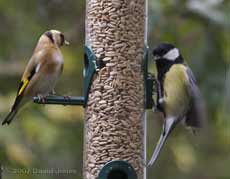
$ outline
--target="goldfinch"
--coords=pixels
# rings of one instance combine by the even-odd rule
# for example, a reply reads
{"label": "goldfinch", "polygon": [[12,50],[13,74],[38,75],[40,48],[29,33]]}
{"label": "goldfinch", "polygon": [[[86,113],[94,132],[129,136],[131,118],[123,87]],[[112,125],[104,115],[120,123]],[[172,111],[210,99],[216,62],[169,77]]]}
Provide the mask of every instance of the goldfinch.
{"label": "goldfinch", "polygon": [[64,63],[62,54],[59,48],[64,44],[68,45],[70,42],[66,41],[64,35],[60,31],[54,30],[50,30],[42,34],[28,63],[22,76],[21,81],[19,85],[15,101],[9,113],[6,117],[2,123],[2,125],[11,123],[18,111],[24,104],[32,100],[33,96],[39,96],[44,99],[44,97],[51,93],[55,86],[59,77],[62,72],[63,67],[63,63]]}
{"label": "goldfinch", "polygon": [[174,128],[179,122],[183,120],[187,126],[196,128],[200,128],[203,121],[205,117],[205,108],[203,100],[195,79],[193,74],[190,68],[185,64],[182,56],[179,51],[173,44],[163,43],[153,50],[153,55],[155,60],[157,71],[158,90],[157,91],[157,109],[163,113],[164,118],[163,127],[161,135],[154,152],[148,165],[153,165],[157,158],[165,143],[167,138]]}

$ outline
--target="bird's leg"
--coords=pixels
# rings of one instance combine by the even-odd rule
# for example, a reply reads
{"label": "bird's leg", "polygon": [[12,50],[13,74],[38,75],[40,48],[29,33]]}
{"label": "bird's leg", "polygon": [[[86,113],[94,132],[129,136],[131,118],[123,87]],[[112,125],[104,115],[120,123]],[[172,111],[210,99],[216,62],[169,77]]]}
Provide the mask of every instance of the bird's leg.
{"label": "bird's leg", "polygon": [[[57,94],[55,90],[53,89],[50,93],[50,95],[58,96],[62,96],[58,94]],[[70,100],[70,96],[66,95],[63,96],[65,100]]]}
{"label": "bird's leg", "polygon": [[144,166],[146,168],[148,166],[146,161],[147,160],[143,159],[141,161],[142,166]]}
{"label": "bird's leg", "polygon": [[159,111],[158,107],[155,105],[154,105],[152,109],[152,110],[154,113]]}
{"label": "bird's leg", "polygon": [[56,95],[56,93],[55,89],[52,89],[51,93],[50,91],[50,95]]}
{"label": "bird's leg", "polygon": [[197,130],[193,128],[191,128],[191,131],[193,136],[197,136],[198,134]]}

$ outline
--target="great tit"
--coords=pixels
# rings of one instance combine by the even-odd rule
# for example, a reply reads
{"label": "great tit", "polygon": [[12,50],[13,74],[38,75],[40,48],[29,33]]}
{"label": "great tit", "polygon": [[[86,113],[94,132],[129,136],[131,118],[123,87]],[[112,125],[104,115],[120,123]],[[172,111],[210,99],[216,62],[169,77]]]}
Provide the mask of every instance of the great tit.
{"label": "great tit", "polygon": [[62,71],[64,62],[62,54],[59,48],[64,44],[68,45],[70,42],[66,41],[64,35],[60,31],[54,30],[50,30],[42,34],[28,63],[26,67],[20,82],[19,85],[15,101],[9,113],[6,117],[2,123],[2,125],[6,124],[10,124],[16,114],[21,107],[28,102],[32,100],[32,97],[37,96],[43,98],[47,95],[53,90]]}
{"label": "great tit", "polygon": [[199,128],[202,126],[205,115],[205,106],[201,94],[194,76],[191,70],[184,62],[183,58],[178,49],[173,44],[163,43],[153,50],[153,54],[156,65],[157,71],[157,109],[162,112],[164,117],[162,133],[150,161],[149,161],[148,165],[153,165],[157,158],[169,135],[177,124],[182,120],[188,126],[194,128]]}

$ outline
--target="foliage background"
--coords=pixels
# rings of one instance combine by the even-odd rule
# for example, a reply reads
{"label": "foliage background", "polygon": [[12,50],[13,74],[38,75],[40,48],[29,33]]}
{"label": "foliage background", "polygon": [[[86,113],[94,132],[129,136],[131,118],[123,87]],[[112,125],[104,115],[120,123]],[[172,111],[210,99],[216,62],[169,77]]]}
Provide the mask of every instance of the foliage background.
{"label": "foliage background", "polygon": [[[208,116],[207,126],[197,136],[193,136],[180,126],[169,139],[154,168],[148,168],[148,179],[160,178],[167,179],[205,179],[230,178],[230,122],[229,118],[230,92],[230,12],[230,0],[165,0],[157,1],[149,0],[148,37],[150,49],[154,47],[160,42],[165,41],[173,43],[178,47],[197,78],[198,82],[207,104]],[[84,32],[85,1],[67,0],[52,0],[48,1],[42,0],[25,0],[15,1],[0,0],[0,120],[5,117],[14,99],[17,86],[24,68],[39,37],[43,32],[49,29],[57,29],[63,31],[71,43],[71,46],[62,48],[65,59],[64,73],[58,84],[56,91],[61,94],[72,95],[82,95],[82,79]],[[13,179],[63,179],[82,178],[83,116],[83,109],[79,107],[38,105],[32,103],[19,113],[16,120],[9,126],[0,126],[0,159],[3,169],[3,179]],[[161,129],[161,120],[156,120],[157,116],[149,112],[148,129],[148,158],[150,157]],[[71,174],[38,174],[36,169],[58,169],[73,169]],[[150,66],[151,71],[156,71],[152,62]]]}

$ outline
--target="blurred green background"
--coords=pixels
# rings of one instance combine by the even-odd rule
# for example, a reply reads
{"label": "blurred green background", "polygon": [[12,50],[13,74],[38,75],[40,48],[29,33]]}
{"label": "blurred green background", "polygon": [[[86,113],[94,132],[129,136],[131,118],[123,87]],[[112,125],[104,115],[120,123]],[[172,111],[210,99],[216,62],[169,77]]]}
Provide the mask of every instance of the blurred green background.
{"label": "blurred green background", "polygon": [[[229,113],[230,97],[230,0],[163,0],[159,1],[149,0],[148,11],[148,38],[150,50],[160,42],[164,41],[173,43],[180,49],[185,59],[194,72],[207,104],[208,116],[206,128],[195,136],[187,132],[184,128],[180,127],[173,133],[158,160],[154,168],[148,168],[148,179],[207,179],[230,178],[230,117]],[[14,100],[18,83],[25,66],[40,35],[48,29],[57,29],[63,31],[67,38],[71,42],[71,46],[62,48],[65,61],[64,72],[56,88],[57,93],[68,95],[82,95],[82,79],[84,32],[85,1],[67,0],[49,0],[30,1],[24,0],[16,1],[0,0],[0,119],[3,120]],[[64,179],[82,179],[83,117],[83,108],[79,107],[38,105],[32,104],[27,106],[17,115],[17,119],[9,126],[0,126],[0,159],[3,169],[3,179]],[[157,116],[149,112],[148,129],[148,158],[150,158],[161,129],[161,120],[156,120]],[[69,174],[39,174],[37,169],[51,169],[68,169]],[[151,71],[156,70],[151,62],[150,67]]]}

